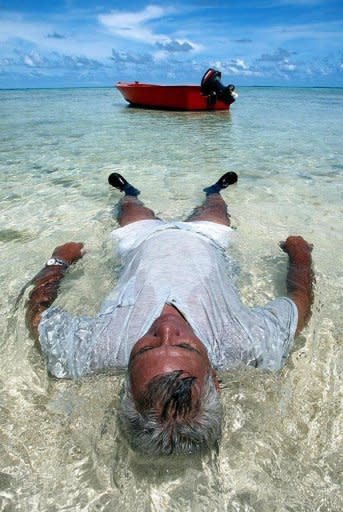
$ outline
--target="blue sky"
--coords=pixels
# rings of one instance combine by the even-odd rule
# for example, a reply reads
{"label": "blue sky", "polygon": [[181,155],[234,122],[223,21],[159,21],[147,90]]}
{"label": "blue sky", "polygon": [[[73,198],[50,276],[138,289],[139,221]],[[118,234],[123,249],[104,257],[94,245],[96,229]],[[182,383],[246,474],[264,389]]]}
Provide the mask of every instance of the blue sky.
{"label": "blue sky", "polygon": [[200,0],[142,1],[138,0],[100,1],[78,0],[52,1],[0,0],[0,88],[82,86],[108,86],[119,80],[134,80],[164,83],[198,83],[207,67],[215,67],[222,71],[223,81],[241,85],[334,86],[343,86],[343,1],[333,0],[242,0],[232,1]]}

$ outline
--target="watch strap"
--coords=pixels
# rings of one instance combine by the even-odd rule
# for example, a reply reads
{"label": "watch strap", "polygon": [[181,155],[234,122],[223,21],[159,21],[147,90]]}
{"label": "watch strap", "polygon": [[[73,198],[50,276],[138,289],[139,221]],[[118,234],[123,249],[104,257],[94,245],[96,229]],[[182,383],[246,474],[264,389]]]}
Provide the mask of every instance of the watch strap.
{"label": "watch strap", "polygon": [[47,261],[45,266],[47,267],[52,266],[62,266],[66,268],[70,265],[69,264],[63,260],[59,258],[52,257]]}

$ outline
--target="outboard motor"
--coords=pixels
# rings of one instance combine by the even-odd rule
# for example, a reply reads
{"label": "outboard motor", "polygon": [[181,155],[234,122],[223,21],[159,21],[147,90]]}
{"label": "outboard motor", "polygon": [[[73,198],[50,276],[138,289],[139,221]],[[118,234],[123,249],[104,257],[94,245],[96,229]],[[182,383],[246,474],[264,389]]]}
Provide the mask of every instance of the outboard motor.
{"label": "outboard motor", "polygon": [[225,87],[220,81],[221,77],[221,72],[216,70],[210,67],[205,73],[202,78],[201,83],[201,91],[203,95],[207,96],[208,104],[213,106],[218,98],[219,99],[228,105],[234,102],[238,95],[234,92],[235,90],[235,86],[231,84]]}

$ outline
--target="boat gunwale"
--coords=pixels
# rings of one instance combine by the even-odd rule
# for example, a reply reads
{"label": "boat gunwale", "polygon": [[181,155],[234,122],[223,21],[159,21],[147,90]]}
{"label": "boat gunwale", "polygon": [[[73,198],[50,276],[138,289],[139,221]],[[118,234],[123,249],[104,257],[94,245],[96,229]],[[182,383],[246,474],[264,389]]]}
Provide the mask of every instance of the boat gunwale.
{"label": "boat gunwale", "polygon": [[158,88],[187,88],[187,89],[191,88],[199,90],[201,87],[197,85],[193,84],[187,85],[176,85],[154,84],[143,83],[127,82],[117,82],[115,85],[116,88],[125,87],[123,88],[130,87],[136,87],[143,88],[141,87]]}

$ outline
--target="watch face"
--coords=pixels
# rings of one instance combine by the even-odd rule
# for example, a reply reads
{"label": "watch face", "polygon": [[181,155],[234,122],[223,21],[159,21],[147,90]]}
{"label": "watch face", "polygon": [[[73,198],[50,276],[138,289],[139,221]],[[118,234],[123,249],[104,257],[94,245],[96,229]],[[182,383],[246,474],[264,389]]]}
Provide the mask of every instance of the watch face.
{"label": "watch face", "polygon": [[46,263],[46,266],[50,266],[57,265],[61,266],[66,265],[62,260],[59,260],[55,258],[53,258],[49,259]]}

